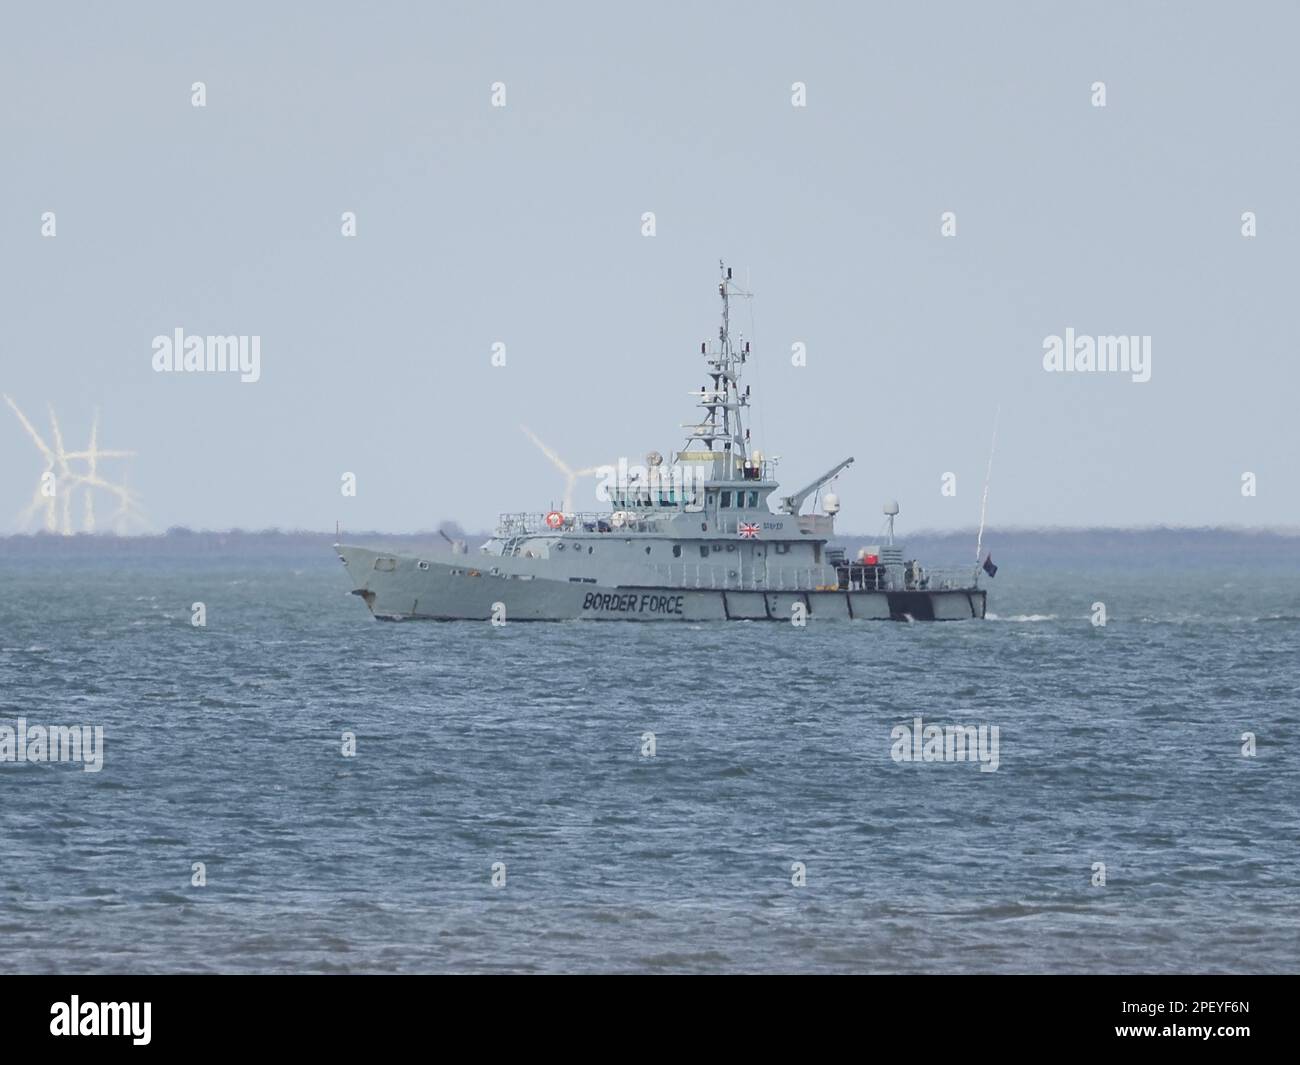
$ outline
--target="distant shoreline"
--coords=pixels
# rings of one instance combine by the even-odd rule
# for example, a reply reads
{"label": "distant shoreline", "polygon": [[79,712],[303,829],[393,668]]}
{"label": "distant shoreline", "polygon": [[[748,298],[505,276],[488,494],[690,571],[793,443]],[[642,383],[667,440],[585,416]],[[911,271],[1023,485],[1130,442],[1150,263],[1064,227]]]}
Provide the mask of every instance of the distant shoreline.
{"label": "distant shoreline", "polygon": [[[988,528],[984,534],[984,550],[997,560],[1050,561],[1057,566],[1067,566],[1073,561],[1104,560],[1180,564],[1248,564],[1258,561],[1300,562],[1300,527],[1269,528],[1157,526],[1153,527],[1039,528]],[[366,531],[325,532],[266,530],[199,531],[175,528],[164,533],[121,536],[106,533],[63,535],[44,533],[0,535],[0,558],[183,557],[299,557],[326,554],[338,537],[347,542],[386,546],[398,551],[439,556],[451,550],[436,530],[405,533]],[[919,530],[898,536],[909,555],[933,564],[975,561],[975,528],[946,531]],[[880,542],[881,534],[856,532],[839,535],[834,541],[851,549]],[[449,535],[464,540],[474,553],[489,534],[468,534],[448,526]]]}

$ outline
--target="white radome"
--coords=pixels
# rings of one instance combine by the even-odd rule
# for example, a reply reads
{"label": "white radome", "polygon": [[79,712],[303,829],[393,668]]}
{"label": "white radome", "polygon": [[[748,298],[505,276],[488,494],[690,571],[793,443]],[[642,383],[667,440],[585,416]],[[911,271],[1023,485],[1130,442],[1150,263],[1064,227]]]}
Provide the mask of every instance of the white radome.
{"label": "white radome", "polygon": [[840,498],[834,493],[827,493],[824,497],[824,510],[826,514],[831,515],[837,514],[841,507]]}

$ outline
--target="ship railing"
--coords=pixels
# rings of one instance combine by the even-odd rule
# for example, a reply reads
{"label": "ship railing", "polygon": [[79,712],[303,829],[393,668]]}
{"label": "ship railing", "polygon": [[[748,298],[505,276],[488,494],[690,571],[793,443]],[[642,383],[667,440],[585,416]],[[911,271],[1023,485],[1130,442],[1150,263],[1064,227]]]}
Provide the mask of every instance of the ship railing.
{"label": "ship railing", "polygon": [[564,514],[564,524],[558,527],[549,526],[546,521],[548,512],[503,513],[499,517],[496,535],[503,538],[526,535],[580,531],[613,534],[628,532],[661,532],[666,527],[657,516],[653,517],[638,515],[629,517],[625,515],[619,524],[615,524],[613,514],[608,511],[595,512],[581,512]]}
{"label": "ship railing", "polygon": [[684,562],[655,564],[653,568],[660,583],[666,587],[690,589],[781,592],[798,592],[839,589],[842,575],[847,578],[847,591],[933,590],[967,589],[978,583],[970,569],[914,569],[910,578],[895,567],[844,566],[838,571],[832,566],[805,567],[765,565],[747,567]]}
{"label": "ship railing", "polygon": [[804,567],[761,565],[753,567],[683,562],[685,563],[657,563],[654,567],[657,578],[665,587],[706,590],[793,592],[823,590],[835,587],[837,578],[834,568],[827,566]]}
{"label": "ship railing", "polygon": [[[666,530],[668,526],[656,517],[641,516],[629,519],[625,519],[623,525],[612,528],[612,532],[658,532]],[[605,520],[609,521],[609,515],[605,515]]]}
{"label": "ship railing", "polygon": [[547,525],[546,518],[548,512],[527,512],[503,513],[498,517],[497,536],[514,536],[561,531],[565,529],[582,528],[585,523],[595,525],[599,521],[609,527],[611,515],[607,510],[603,512],[582,512],[564,515],[566,524],[557,529]]}
{"label": "ship railing", "polygon": [[852,564],[838,567],[838,577],[847,584],[848,590],[946,590],[967,589],[977,585],[978,570],[968,568],[931,568],[915,565],[906,567],[894,564],[871,566]]}
{"label": "ship railing", "polygon": [[904,585],[909,590],[921,588],[932,590],[944,590],[967,589],[978,585],[979,567],[960,567],[930,568],[922,566],[918,577],[915,570],[910,581],[904,576]]}

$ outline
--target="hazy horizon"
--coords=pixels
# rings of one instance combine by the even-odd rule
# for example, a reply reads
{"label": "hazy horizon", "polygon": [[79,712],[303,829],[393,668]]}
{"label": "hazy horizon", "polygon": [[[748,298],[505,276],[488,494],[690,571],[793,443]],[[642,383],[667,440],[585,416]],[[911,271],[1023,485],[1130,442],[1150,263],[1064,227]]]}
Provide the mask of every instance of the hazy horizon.
{"label": "hazy horizon", "polygon": [[[1130,534],[1172,533],[1219,534],[1248,537],[1271,536],[1282,538],[1300,537],[1300,526],[1190,525],[1153,524],[1140,526],[1018,526],[1004,525],[986,528],[984,536],[1077,535],[1109,533]],[[274,535],[323,537],[336,535],[335,530],[280,526],[207,528],[179,525],[157,530],[123,533],[100,529],[93,532],[78,531],[68,535],[44,530],[0,533],[0,541],[38,537],[59,540],[94,538],[133,540],[182,535],[244,535],[251,536]],[[491,536],[494,530],[489,528],[468,528],[453,519],[445,519],[434,525],[410,529],[342,528],[342,535],[408,537],[427,535],[437,536],[441,528],[449,533],[456,530],[471,536]],[[896,529],[897,539],[944,537],[977,536],[978,526],[948,528],[919,528],[912,530]],[[880,530],[840,528],[831,540],[878,535]]]}

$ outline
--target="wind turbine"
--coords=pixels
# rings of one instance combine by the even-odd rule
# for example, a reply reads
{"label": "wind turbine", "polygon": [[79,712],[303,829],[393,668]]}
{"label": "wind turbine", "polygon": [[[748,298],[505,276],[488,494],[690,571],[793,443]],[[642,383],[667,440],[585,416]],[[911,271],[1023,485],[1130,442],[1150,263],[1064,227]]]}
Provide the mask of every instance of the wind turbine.
{"label": "wind turbine", "polygon": [[564,475],[566,479],[561,511],[566,514],[574,513],[573,504],[573,494],[578,477],[597,475],[609,468],[604,465],[573,470],[550,448],[543,442],[526,426],[519,426],[523,432]]}
{"label": "wind turbine", "polygon": [[45,507],[45,526],[48,532],[57,532],[57,517],[55,509],[56,502],[57,480],[53,491],[48,493],[44,491],[46,479],[59,465],[61,474],[66,467],[44,441],[25,415],[8,395],[4,394],[3,399],[17,417],[45,459],[46,464],[38,479],[38,484],[32,500],[19,517],[20,524],[25,525],[38,508]]}
{"label": "wind turbine", "polygon": [[[147,521],[137,508],[137,499],[125,487],[108,482],[98,474],[98,460],[104,458],[125,458],[135,456],[133,451],[100,450],[98,446],[99,411],[95,411],[89,443],[85,450],[69,452],[64,449],[62,432],[53,409],[47,405],[51,426],[52,447],[47,443],[9,395],[0,393],[46,461],[32,500],[19,516],[20,525],[25,526],[39,508],[45,510],[44,524],[47,531],[72,534],[72,504],[76,489],[81,488],[83,495],[83,531],[93,532],[95,527],[94,489],[104,491],[117,497],[119,505],[113,519],[116,530],[124,531],[132,521],[147,526]],[[85,472],[74,471],[68,461],[75,460],[85,464]],[[46,477],[54,476],[53,491],[46,491]],[[61,516],[57,507],[57,499],[62,495]]]}

